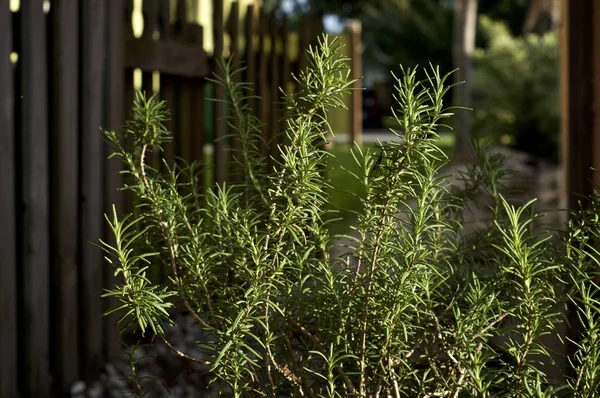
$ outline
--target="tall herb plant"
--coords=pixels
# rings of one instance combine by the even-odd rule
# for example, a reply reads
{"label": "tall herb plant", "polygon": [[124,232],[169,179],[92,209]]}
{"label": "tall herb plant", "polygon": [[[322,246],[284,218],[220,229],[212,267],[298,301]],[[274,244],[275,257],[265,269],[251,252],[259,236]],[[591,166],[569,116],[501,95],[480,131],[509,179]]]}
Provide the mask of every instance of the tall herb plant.
{"label": "tall herb plant", "polygon": [[[463,188],[452,187],[442,173],[449,159],[436,146],[437,130],[451,114],[441,100],[450,87],[438,69],[404,70],[396,78],[395,96],[398,141],[382,143],[376,151],[353,151],[361,172],[351,177],[366,190],[347,255],[331,258],[333,240],[324,221],[329,185],[325,174],[329,154],[322,149],[330,129],[324,116],[330,107],[344,107],[343,97],[350,89],[349,70],[338,41],[322,38],[318,47],[308,50],[309,67],[295,78],[300,90],[294,94],[285,94],[286,117],[278,154],[270,163],[259,151],[261,123],[247,106],[251,88],[233,78],[238,71],[225,61],[223,77],[215,81],[228,91],[228,104],[237,123],[231,124],[242,149],[232,157],[242,171],[237,184],[202,189],[195,164],[165,164],[166,172],[157,170],[145,158],[170,138],[163,124],[168,116],[164,102],[138,94],[123,133],[105,132],[117,158],[124,162],[131,183],[125,187],[139,199],[138,217],[113,215],[107,218],[117,244],[101,243],[121,282],[105,293],[119,300],[122,326],[158,337],[179,356],[208,365],[222,396],[390,397],[599,396],[600,370],[598,286],[592,277],[598,257],[600,199],[595,195],[586,207],[574,213],[565,235],[534,229],[534,201],[517,206],[503,196],[500,183],[506,175],[501,158],[484,145],[475,147],[479,162],[462,175]],[[552,332],[569,300],[575,303],[584,331],[573,365],[578,377],[561,386],[550,379],[540,364],[552,358],[540,339]],[[175,305],[185,309],[206,334],[197,344],[207,352],[206,358],[194,358],[176,348],[165,334]],[[493,220],[467,234],[462,216],[466,206],[486,197]],[[162,286],[149,282],[148,270],[159,269],[169,277]],[[134,383],[139,394],[144,394],[139,383]]]}

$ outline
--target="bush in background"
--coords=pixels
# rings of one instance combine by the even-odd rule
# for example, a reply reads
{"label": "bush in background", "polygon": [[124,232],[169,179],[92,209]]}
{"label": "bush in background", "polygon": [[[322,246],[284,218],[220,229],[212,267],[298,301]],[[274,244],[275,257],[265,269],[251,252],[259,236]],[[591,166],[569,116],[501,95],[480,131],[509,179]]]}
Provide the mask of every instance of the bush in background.
{"label": "bush in background", "polygon": [[559,110],[558,32],[550,32],[541,36],[533,34],[520,37],[513,36],[504,23],[495,21],[483,16],[480,20],[480,31],[488,41],[488,48],[477,48],[474,55],[475,75],[473,84],[474,136],[491,136],[496,142],[508,143],[514,148],[557,163],[559,155],[559,131],[560,127]]}

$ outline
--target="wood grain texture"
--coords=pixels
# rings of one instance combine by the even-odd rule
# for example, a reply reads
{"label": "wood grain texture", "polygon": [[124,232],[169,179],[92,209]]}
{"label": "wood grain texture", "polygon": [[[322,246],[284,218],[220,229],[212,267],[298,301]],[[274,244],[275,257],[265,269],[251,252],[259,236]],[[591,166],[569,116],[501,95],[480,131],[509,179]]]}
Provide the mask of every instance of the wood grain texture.
{"label": "wood grain texture", "polygon": [[30,0],[21,3],[21,47],[20,51],[21,75],[21,146],[22,196],[23,210],[21,224],[23,234],[22,238],[23,306],[23,341],[25,345],[22,356],[25,365],[24,388],[26,396],[44,397],[50,395],[49,344],[49,280],[50,275],[49,248],[49,187],[47,91],[46,36],[46,20],[43,10],[43,0]]}
{"label": "wood grain texture", "polygon": [[8,0],[0,0],[0,26],[4,27],[4,33],[0,35],[0,87],[4,88],[0,92],[0,154],[0,210],[0,218],[4,226],[0,230],[0,258],[2,262],[0,269],[0,313],[2,317],[0,324],[0,384],[0,397],[14,398],[18,397],[17,354],[18,335],[17,321],[17,242],[15,234],[16,228],[16,188],[15,181],[17,174],[17,167],[15,158],[14,115],[15,107],[14,100],[13,67],[9,56],[13,48],[12,21]]}

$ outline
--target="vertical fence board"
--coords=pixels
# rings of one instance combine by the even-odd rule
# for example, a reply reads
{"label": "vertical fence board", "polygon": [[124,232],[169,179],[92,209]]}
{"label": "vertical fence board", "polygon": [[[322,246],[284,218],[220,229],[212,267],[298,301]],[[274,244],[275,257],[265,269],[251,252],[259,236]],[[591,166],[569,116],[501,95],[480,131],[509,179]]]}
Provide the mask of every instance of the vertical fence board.
{"label": "vertical fence board", "polygon": [[[226,169],[226,150],[225,133],[226,135],[225,104],[222,102],[225,98],[225,89],[220,85],[216,85],[214,91],[214,97],[215,101],[214,106],[214,151],[213,155],[214,163],[214,181],[220,184],[224,182]],[[214,60],[218,59],[223,56],[224,40],[224,9],[223,0],[213,0],[213,29],[214,51]],[[213,65],[213,70],[218,73],[217,65]]]}
{"label": "vertical fence board", "polygon": [[288,18],[284,15],[281,32],[282,50],[281,80],[282,90],[287,93],[289,92],[289,84],[291,80],[291,64],[289,50],[289,23]]}
{"label": "vertical fence board", "polygon": [[[175,91],[175,103],[171,105],[175,111],[177,129],[174,133],[175,147],[175,154],[187,162],[191,161],[192,156],[191,129],[191,88],[188,83],[188,78],[177,76],[174,81]],[[177,18],[176,23],[176,36],[174,37],[177,41],[190,43],[190,25],[188,21],[187,5],[187,1],[177,1],[177,5],[176,14]]]}
{"label": "vertical fence board", "polygon": [[269,29],[269,34],[271,42],[270,63],[270,98],[269,129],[269,152],[273,159],[269,158],[269,162],[272,166],[276,155],[280,141],[281,126],[280,125],[282,105],[280,98],[280,93],[279,88],[281,85],[281,59],[278,53],[278,33],[279,28],[277,19],[275,14],[270,14],[268,23]]}
{"label": "vertical fence board", "polygon": [[102,123],[103,111],[103,69],[105,0],[91,0],[82,3],[82,47],[81,104],[82,108],[80,153],[81,191],[81,226],[80,224],[82,261],[80,290],[83,294],[81,302],[83,366],[83,370],[86,380],[91,381],[96,377],[102,364],[103,357],[102,310],[103,304],[101,300],[102,288],[102,253],[88,242],[96,242],[102,233],[103,193],[103,142],[99,127]]}
{"label": "vertical fence board", "polygon": [[[105,22],[107,54],[108,54],[106,73],[106,90],[105,105],[106,129],[115,130],[121,129],[124,123],[124,87],[125,81],[124,48],[126,16],[123,0],[108,0],[107,5],[107,18]],[[120,173],[123,167],[120,161],[116,159],[106,160],[105,167],[106,172],[105,179],[105,201],[104,212],[110,216],[112,212],[113,203],[119,215],[123,215],[124,195],[119,190],[123,183],[123,179]],[[119,316],[116,312],[105,317],[104,330],[106,338],[106,351],[109,359],[119,354],[120,346],[118,339],[118,328],[116,324]],[[108,264],[104,264],[104,283],[107,288],[114,286],[118,279],[113,275],[114,270]],[[103,223],[105,240],[111,244],[115,243],[114,237],[108,225]],[[104,309],[113,308],[119,303],[116,299],[111,298],[104,301]],[[109,154],[110,148],[106,147],[105,159]]]}
{"label": "vertical fence board", "polygon": [[[289,34],[289,23],[287,18],[285,15],[282,22],[281,33],[282,52],[281,56],[280,79],[280,86],[284,93],[289,93],[290,89],[291,73],[291,64],[290,55],[288,50],[289,46],[288,42]],[[282,135],[278,142],[283,143],[285,131],[285,103],[282,103],[281,107],[280,118],[282,118],[282,122],[280,125],[280,132]],[[278,161],[281,160],[281,153],[277,150],[274,155]],[[282,93],[280,97],[284,102],[285,98]]]}
{"label": "vertical fence board", "polygon": [[16,189],[15,182],[16,169],[14,147],[14,117],[13,66],[10,61],[9,55],[12,50],[12,26],[8,0],[0,0],[0,26],[4,27],[5,31],[0,37],[0,95],[0,161],[0,216],[3,226],[0,230],[0,257],[2,261],[0,268],[0,313],[2,317],[0,324],[0,387],[0,397],[17,398],[17,282],[16,278],[17,258],[15,233],[16,229],[15,206]]}
{"label": "vertical fence board", "polygon": [[24,208],[22,224],[23,236],[23,302],[24,306],[23,323],[24,331],[25,390],[29,396],[50,396],[49,359],[49,241],[48,149],[46,51],[46,24],[42,0],[30,0],[21,3],[21,30],[22,46],[20,54],[22,65],[21,73],[22,101],[21,139],[22,147],[22,199]]}
{"label": "vertical fence board", "polygon": [[[191,129],[192,160],[200,162],[204,161],[205,130],[204,125],[205,118],[204,111],[204,85],[202,80],[198,79],[191,79],[190,83],[191,91],[191,106],[192,108],[190,125]],[[191,25],[190,38],[191,43],[202,49],[203,37],[203,28],[199,25]]]}
{"label": "vertical fence board", "polygon": [[258,32],[257,68],[256,85],[256,95],[261,98],[258,101],[256,109],[256,114],[261,121],[263,122],[261,132],[264,141],[261,145],[261,151],[264,156],[268,155],[268,135],[267,112],[267,95],[268,91],[267,86],[267,61],[265,41],[266,29],[266,17],[261,9],[259,13]]}
{"label": "vertical fence board", "polygon": [[[175,111],[174,107],[175,103],[175,91],[174,76],[162,73],[160,75],[160,95],[162,100],[165,100],[170,113],[169,119],[165,123],[166,128],[173,134],[177,128],[176,123]],[[172,38],[171,11],[170,0],[161,0],[159,12],[159,30],[161,39],[168,39]],[[174,142],[168,142],[163,145],[163,159],[171,166],[174,159]]]}
{"label": "vertical fence board", "polygon": [[54,62],[53,71],[51,112],[52,162],[52,241],[53,287],[51,291],[56,332],[53,345],[55,357],[53,363],[57,364],[56,386],[61,395],[67,393],[69,385],[79,378],[78,315],[78,277],[77,260],[78,252],[77,237],[78,219],[77,206],[78,194],[77,190],[78,174],[77,152],[78,148],[78,65],[79,61],[78,44],[78,0],[61,0],[53,2],[51,11],[53,33],[52,42]]}
{"label": "vertical fence board", "polygon": [[[244,32],[245,40],[245,62],[246,70],[244,74],[244,79],[246,83],[254,83],[257,81],[256,70],[256,55],[254,47],[255,19],[254,15],[255,13],[253,5],[249,5],[246,11]],[[248,103],[249,107],[254,111],[256,111],[257,102],[255,98],[249,98]],[[251,89],[255,91],[257,86],[252,86]]]}
{"label": "vertical fence board", "polygon": [[[239,41],[240,37],[240,5],[238,0],[232,3],[228,23],[230,39],[230,46],[229,50],[231,63],[234,70],[243,66],[240,63],[241,58],[240,53],[240,45]],[[240,142],[235,131],[239,126],[239,120],[234,117],[230,119],[231,126],[228,126],[228,132],[232,135],[231,142],[232,156],[239,158]],[[240,170],[237,164],[232,162],[229,172],[230,173],[229,177],[234,181],[239,182],[238,176],[240,175]],[[239,73],[233,76],[234,82],[238,83],[242,80]]]}
{"label": "vertical fence board", "polygon": [[306,50],[308,49],[311,39],[311,20],[309,15],[303,15],[300,20],[298,48],[298,59],[296,73],[299,76],[302,71],[306,68],[308,61]]}

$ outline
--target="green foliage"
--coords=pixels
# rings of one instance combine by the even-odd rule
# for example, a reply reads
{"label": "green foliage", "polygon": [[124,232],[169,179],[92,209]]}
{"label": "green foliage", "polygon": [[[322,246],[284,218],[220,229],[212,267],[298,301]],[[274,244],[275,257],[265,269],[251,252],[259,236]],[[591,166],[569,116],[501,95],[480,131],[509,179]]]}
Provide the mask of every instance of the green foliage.
{"label": "green foliage", "polygon": [[[300,92],[286,96],[287,115],[282,139],[272,171],[256,147],[260,122],[246,105],[250,88],[231,79],[236,72],[224,62],[224,76],[215,80],[229,92],[229,105],[237,123],[231,124],[246,149],[233,157],[243,172],[238,184],[215,186],[207,192],[198,186],[196,165],[168,167],[164,174],[145,163],[145,153],[166,140],[162,123],[166,115],[163,103],[139,95],[125,137],[111,132],[106,137],[114,144],[115,156],[124,161],[133,182],[128,187],[140,200],[140,219],[115,218],[110,222],[117,242],[115,247],[103,244],[123,282],[108,293],[121,299],[126,326],[148,328],[180,356],[191,359],[168,342],[165,332],[167,306],[177,300],[206,333],[198,343],[208,354],[208,358],[190,358],[208,365],[223,396],[392,397],[597,396],[600,377],[598,286],[593,278],[600,235],[600,197],[593,197],[588,207],[574,213],[567,234],[536,231],[534,201],[519,206],[501,195],[501,181],[507,174],[501,156],[493,154],[485,141],[474,148],[479,162],[466,170],[460,190],[440,173],[449,159],[437,146],[437,131],[452,114],[442,101],[450,87],[438,69],[404,70],[396,79],[395,97],[398,141],[352,152],[358,166],[353,176],[364,192],[352,242],[345,256],[331,257],[333,244],[326,225],[329,185],[324,173],[329,155],[322,148],[328,130],[326,110],[343,104],[342,97],[350,88],[348,61],[339,55],[339,43],[323,38],[318,49],[309,50],[310,67],[296,78]],[[578,378],[557,386],[539,363],[551,363],[551,357],[540,339],[552,332],[568,302],[574,303],[585,328],[574,365]],[[470,231],[465,228],[464,209],[485,197],[492,220]],[[170,279],[162,288],[147,282],[144,263],[168,273]],[[136,148],[127,151],[122,143],[129,134]]]}
{"label": "green foliage", "polygon": [[475,135],[493,137],[498,140],[503,136],[512,137],[514,147],[540,157],[554,161],[558,159],[559,128],[558,63],[558,32],[549,32],[542,36],[531,34],[524,37],[513,37],[503,23],[494,21],[483,16],[480,20],[480,29],[489,42],[488,48],[478,48],[475,53],[475,78],[473,86],[474,96],[473,105],[475,109],[474,131]]}

